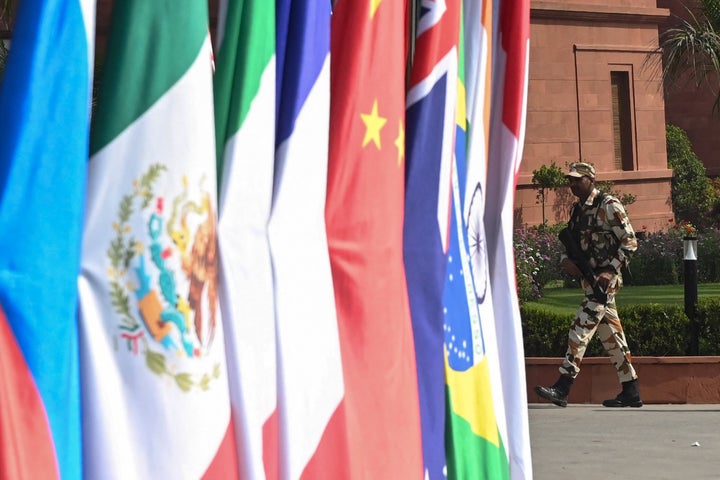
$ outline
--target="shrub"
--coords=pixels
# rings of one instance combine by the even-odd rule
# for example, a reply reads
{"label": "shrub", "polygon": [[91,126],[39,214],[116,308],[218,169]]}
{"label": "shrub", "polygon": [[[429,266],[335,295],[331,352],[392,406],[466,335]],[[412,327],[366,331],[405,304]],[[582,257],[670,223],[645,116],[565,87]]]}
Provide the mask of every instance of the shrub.
{"label": "shrub", "polygon": [[546,225],[545,208],[547,194],[548,190],[556,191],[559,187],[569,184],[562,169],[556,165],[554,161],[549,166],[543,165],[538,169],[533,171],[532,181],[533,187],[536,191],[536,199],[537,203],[541,203],[542,209],[542,215],[543,225]]}
{"label": "shrub", "polygon": [[[690,336],[689,320],[681,307],[651,304],[625,307],[620,307],[619,314],[625,330],[632,355],[655,356],[685,355],[689,348]],[[525,356],[550,357],[562,357],[566,352],[568,331],[573,321],[573,316],[565,316],[552,313],[536,307],[521,306]],[[586,349],[585,357],[606,355],[604,348],[595,335]],[[718,319],[716,328],[720,327],[720,315]]]}
{"label": "shrub", "polygon": [[679,284],[681,276],[680,268],[683,258],[682,241],[675,236],[664,232],[643,234],[639,239],[637,251],[633,254],[628,268],[623,273],[623,280],[626,285],[650,285]]}
{"label": "shrub", "polygon": [[698,282],[703,283],[709,283],[720,282],[720,231],[714,229],[708,230],[698,236],[698,258],[697,262],[698,278]]}
{"label": "shrub", "polygon": [[555,314],[534,306],[522,305],[520,307],[525,355],[529,357],[560,357],[564,356],[567,346],[568,331],[572,321],[572,316]]}
{"label": "shrub", "polygon": [[[622,273],[625,285],[654,285],[675,284],[684,283],[683,230],[673,227],[667,232],[649,233],[639,236],[638,248],[631,260],[629,270]],[[707,283],[720,282],[720,231],[713,229],[707,229],[698,235],[697,267],[699,283]]]}
{"label": "shrub", "polygon": [[706,227],[712,224],[712,218],[709,214],[717,203],[717,195],[713,189],[707,176],[705,167],[692,150],[690,142],[685,131],[674,125],[666,125],[666,134],[668,166],[672,169],[674,173],[671,185],[672,207],[676,218],[688,221],[700,227]]}
{"label": "shrub", "polygon": [[690,321],[685,314],[682,306],[674,305],[644,304],[632,306],[620,306],[618,312],[627,338],[628,344],[633,355],[642,356],[679,356],[686,355],[689,350],[690,342]]}
{"label": "shrub", "polygon": [[557,232],[562,225],[554,227],[539,226],[516,230],[514,234],[514,247],[518,296],[521,302],[539,299],[542,295],[542,290],[547,283],[561,278],[559,263],[561,245],[557,237]]}
{"label": "shrub", "polygon": [[[635,356],[682,356],[690,354],[691,338],[691,324],[682,306],[676,305],[645,304],[620,307],[619,312],[631,352]],[[559,315],[545,310],[535,305],[521,305],[520,309],[522,322],[525,357],[563,357],[567,347],[567,334],[573,320],[573,315]],[[698,303],[699,345],[699,355],[720,355],[720,299],[701,299]],[[600,356],[607,355],[596,335],[588,346],[585,357]]]}
{"label": "shrub", "polygon": [[699,299],[698,306],[699,339],[698,344],[699,348],[698,355],[720,355],[720,299],[713,299]]}

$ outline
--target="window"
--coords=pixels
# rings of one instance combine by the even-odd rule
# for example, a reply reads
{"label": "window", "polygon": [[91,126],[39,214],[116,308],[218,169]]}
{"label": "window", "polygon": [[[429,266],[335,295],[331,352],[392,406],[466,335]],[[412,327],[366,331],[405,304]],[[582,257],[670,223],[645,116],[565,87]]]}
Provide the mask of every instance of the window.
{"label": "window", "polygon": [[629,71],[611,71],[612,116],[613,120],[614,154],[614,162],[616,170],[634,170],[633,145],[633,135],[631,101],[630,80]]}

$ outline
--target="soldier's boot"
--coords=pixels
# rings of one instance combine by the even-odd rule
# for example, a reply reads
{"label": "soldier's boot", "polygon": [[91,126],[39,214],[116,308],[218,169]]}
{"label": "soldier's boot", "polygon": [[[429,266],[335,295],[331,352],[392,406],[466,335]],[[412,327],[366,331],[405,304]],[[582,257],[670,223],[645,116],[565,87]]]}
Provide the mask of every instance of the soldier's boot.
{"label": "soldier's boot", "polygon": [[640,397],[637,378],[633,380],[622,383],[622,391],[613,399],[603,401],[603,406],[608,407],[642,407],[643,403]]}
{"label": "soldier's boot", "polygon": [[574,380],[572,377],[565,375],[561,375],[557,381],[551,387],[536,386],[534,389],[537,394],[541,397],[549,400],[556,405],[562,407],[567,407],[567,400],[569,392]]}

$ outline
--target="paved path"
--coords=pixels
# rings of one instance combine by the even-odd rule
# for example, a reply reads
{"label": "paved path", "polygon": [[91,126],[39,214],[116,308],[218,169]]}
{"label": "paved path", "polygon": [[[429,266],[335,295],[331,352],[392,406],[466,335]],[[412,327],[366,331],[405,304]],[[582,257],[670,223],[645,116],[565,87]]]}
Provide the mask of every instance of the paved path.
{"label": "paved path", "polygon": [[720,480],[720,405],[646,405],[641,408],[608,409],[600,405],[572,404],[565,408],[543,403],[529,405],[529,419],[534,480],[572,479],[591,480],[621,479],[646,480]]}

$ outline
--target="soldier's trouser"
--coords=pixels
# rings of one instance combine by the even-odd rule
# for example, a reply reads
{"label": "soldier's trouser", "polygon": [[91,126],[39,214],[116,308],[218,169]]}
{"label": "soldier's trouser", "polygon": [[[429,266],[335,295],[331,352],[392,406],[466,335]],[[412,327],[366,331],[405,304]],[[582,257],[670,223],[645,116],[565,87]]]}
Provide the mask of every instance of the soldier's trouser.
{"label": "soldier's trouser", "polygon": [[632,359],[617,311],[614,299],[614,294],[610,294],[606,305],[598,303],[587,297],[581,303],[569,332],[568,347],[563,363],[559,370],[561,374],[568,375],[574,378],[579,374],[580,366],[588,344],[596,332],[617,371],[620,382],[630,381],[637,378],[636,372],[632,365]]}

